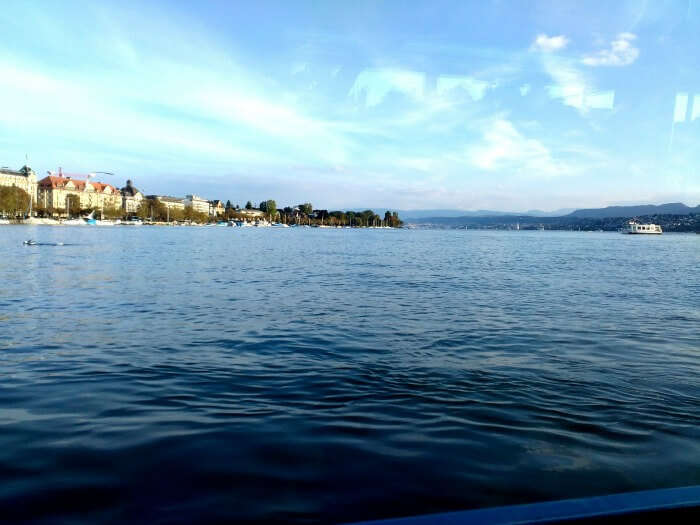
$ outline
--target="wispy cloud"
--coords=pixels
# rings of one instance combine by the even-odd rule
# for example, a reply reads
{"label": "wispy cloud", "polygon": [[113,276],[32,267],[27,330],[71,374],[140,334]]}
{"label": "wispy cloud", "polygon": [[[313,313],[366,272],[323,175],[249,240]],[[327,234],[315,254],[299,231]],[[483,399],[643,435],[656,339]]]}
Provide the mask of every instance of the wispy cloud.
{"label": "wispy cloud", "polygon": [[414,99],[423,99],[425,84],[425,73],[399,69],[366,69],[357,75],[354,83],[349,92],[349,95],[359,101],[363,96],[367,107],[375,106],[381,103],[389,93],[394,92],[402,93]]}
{"label": "wispy cloud", "polygon": [[586,55],[581,62],[589,66],[624,66],[629,65],[636,61],[639,55],[639,49],[633,46],[633,42],[636,38],[636,34],[624,32],[617,35],[617,38],[612,41],[609,49],[603,49],[593,54]]}
{"label": "wispy cloud", "polygon": [[592,80],[578,68],[574,62],[568,59],[556,56],[544,56],[542,62],[543,68],[553,81],[553,84],[546,86],[547,92],[551,98],[561,100],[564,105],[576,108],[582,113],[586,113],[589,109],[612,109],[614,102],[614,90],[600,90],[595,87]]}
{"label": "wispy cloud", "polygon": [[551,37],[544,34],[538,34],[531,46],[531,50],[544,52],[548,53],[558,51],[563,49],[569,44],[569,39],[563,35],[551,36]]}
{"label": "wispy cloud", "polygon": [[555,160],[550,151],[541,141],[524,136],[509,120],[499,117],[488,124],[483,132],[482,141],[469,150],[469,157],[474,166],[487,171],[493,171],[508,170],[518,174],[537,177],[543,176],[548,177],[570,174],[568,167],[562,163]]}
{"label": "wispy cloud", "polygon": [[445,95],[456,89],[464,89],[474,101],[478,101],[482,99],[488,90],[497,87],[497,82],[489,82],[469,76],[440,76],[437,80],[436,88],[438,95]]}

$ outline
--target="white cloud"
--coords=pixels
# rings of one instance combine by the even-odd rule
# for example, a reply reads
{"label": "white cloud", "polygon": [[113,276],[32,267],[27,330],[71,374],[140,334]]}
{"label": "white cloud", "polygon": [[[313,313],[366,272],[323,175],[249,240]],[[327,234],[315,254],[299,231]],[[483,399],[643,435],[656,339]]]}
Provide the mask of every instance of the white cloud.
{"label": "white cloud", "polygon": [[525,96],[528,95],[531,90],[531,88],[530,84],[523,84],[519,89],[521,96]]}
{"label": "white cloud", "polygon": [[614,91],[610,90],[602,91],[596,90],[591,81],[570,61],[554,56],[548,56],[543,59],[543,67],[545,71],[552,79],[554,83],[545,87],[551,99],[561,99],[563,104],[575,108],[584,113],[591,109],[612,109],[614,102]]}
{"label": "white cloud", "polygon": [[395,91],[403,93],[412,98],[419,100],[423,98],[424,93],[425,77],[424,73],[407,70],[391,69],[367,69],[358,74],[355,81],[348,94],[358,100],[364,95],[366,107],[379,105],[390,92]]}
{"label": "white cloud", "polygon": [[545,34],[538,34],[531,46],[531,50],[535,51],[548,52],[546,53],[557,51],[565,48],[569,44],[569,39],[563,35],[554,36],[550,37]]}
{"label": "white cloud", "polygon": [[465,90],[474,101],[479,101],[484,97],[487,90],[497,87],[497,83],[479,80],[469,76],[438,76],[436,88],[439,95],[443,95],[455,89],[460,88]]}
{"label": "white cloud", "polygon": [[[177,151],[181,160],[205,156],[212,161],[257,161],[275,156],[263,154],[259,145],[274,138],[274,146],[285,153],[284,158],[304,158],[322,162],[339,162],[345,160],[350,141],[345,135],[353,129],[337,129],[336,122],[314,118],[295,103],[282,101],[284,97],[230,81],[223,75],[193,68],[188,69],[166,62],[150,61],[139,71],[143,89],[126,92],[112,78],[118,71],[89,76],[34,68],[29,64],[19,64],[0,60],[0,69],[8,73],[0,83],[0,97],[8,105],[0,117],[0,124],[7,124],[17,129],[42,129],[45,142],[55,142],[54,136],[59,135],[64,143],[82,143],[88,136],[91,147],[101,151],[109,150],[111,144],[119,144],[120,148],[143,158],[172,158],[172,152]],[[185,117],[173,118],[172,113]],[[155,106],[159,111],[148,111]]]}
{"label": "white cloud", "polygon": [[551,98],[561,99],[564,104],[568,106],[574,107],[580,110],[584,109],[584,93],[587,88],[588,81],[583,74],[566,61],[556,57],[546,57],[543,61],[543,66],[545,71],[555,83],[546,87]]}
{"label": "white cloud", "polygon": [[632,64],[639,57],[639,49],[635,48],[631,43],[637,38],[634,34],[625,32],[618,34],[616,39],[611,42],[609,49],[603,49],[594,54],[585,56],[581,61],[588,66],[624,66]]}
{"label": "white cloud", "polygon": [[491,171],[511,170],[516,173],[522,173],[529,176],[557,176],[570,173],[568,168],[553,158],[548,148],[541,142],[535,139],[528,138],[521,134],[509,120],[499,118],[492,121],[485,129],[483,133],[482,142],[469,150],[469,158],[472,164],[481,169]]}

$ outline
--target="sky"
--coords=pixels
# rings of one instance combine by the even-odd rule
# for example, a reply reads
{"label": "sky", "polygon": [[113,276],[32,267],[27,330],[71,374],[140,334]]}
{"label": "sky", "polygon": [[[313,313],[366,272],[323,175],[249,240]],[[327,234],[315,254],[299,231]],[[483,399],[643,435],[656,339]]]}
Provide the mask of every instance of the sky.
{"label": "sky", "polygon": [[0,18],[0,165],[16,168],[28,163],[41,176],[60,167],[65,173],[114,172],[102,180],[121,187],[128,178],[145,194],[197,195],[242,204],[273,198],[281,206],[311,201],[316,208],[481,209],[516,211],[670,202],[700,204],[700,0],[538,1],[263,1],[41,2],[4,0]]}

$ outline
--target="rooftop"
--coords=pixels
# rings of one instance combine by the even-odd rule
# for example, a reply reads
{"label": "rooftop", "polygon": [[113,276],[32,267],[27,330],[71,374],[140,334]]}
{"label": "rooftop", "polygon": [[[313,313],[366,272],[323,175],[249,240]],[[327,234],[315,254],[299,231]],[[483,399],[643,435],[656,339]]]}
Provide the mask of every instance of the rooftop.
{"label": "rooftop", "polygon": [[21,176],[27,177],[28,175],[33,173],[33,170],[29,167],[25,165],[18,170],[13,170],[7,167],[0,168],[0,173],[8,175]]}
{"label": "rooftop", "polygon": [[153,195],[149,195],[148,198],[151,199],[155,199],[166,202],[170,202],[183,203],[184,199],[182,198],[175,197],[169,196]]}
{"label": "rooftop", "polygon": [[108,188],[110,188],[112,192],[117,192],[116,188],[108,184],[96,181],[89,182],[85,180],[75,179],[68,175],[62,176],[49,175],[40,180],[38,183],[40,187],[50,187],[54,189],[59,188],[64,188],[69,182],[72,183],[76,190],[83,191],[86,189],[86,185],[88,184],[94,188],[98,192],[103,192]]}

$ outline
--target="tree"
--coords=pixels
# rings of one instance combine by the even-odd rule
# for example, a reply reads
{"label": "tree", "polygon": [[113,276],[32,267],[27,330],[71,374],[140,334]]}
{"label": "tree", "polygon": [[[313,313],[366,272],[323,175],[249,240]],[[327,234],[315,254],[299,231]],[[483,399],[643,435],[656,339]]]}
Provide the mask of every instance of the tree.
{"label": "tree", "polygon": [[138,217],[142,219],[146,219],[150,218],[152,211],[152,200],[150,199],[144,198],[141,202],[137,211]]}
{"label": "tree", "polygon": [[298,207],[301,213],[308,215],[307,216],[311,214],[313,210],[312,204],[310,203],[306,203],[302,204],[299,204]]}
{"label": "tree", "polygon": [[226,212],[227,212],[232,209],[233,206],[232,205],[230,200],[227,200],[226,203],[225,208]]}
{"label": "tree", "polygon": [[[81,211],[80,196],[78,195],[70,194],[66,196],[66,204],[68,208],[67,213],[71,216],[79,215]],[[64,208],[65,211],[65,205]]]}
{"label": "tree", "polygon": [[246,202],[245,209],[249,210],[253,208],[253,206],[250,200]]}
{"label": "tree", "polygon": [[267,200],[265,203],[265,210],[264,210],[269,216],[271,221],[275,218],[277,214],[277,210],[276,201],[274,200]]}
{"label": "tree", "polygon": [[166,220],[175,221],[175,222],[184,220],[184,209],[181,209],[173,207],[168,212],[166,209]]}
{"label": "tree", "polygon": [[169,214],[166,205],[158,199],[144,199],[141,204],[137,213],[141,219],[148,219],[152,218],[156,221],[164,221],[168,220]]}
{"label": "tree", "polygon": [[267,210],[267,201],[263,201],[259,204],[259,208],[258,209],[263,212],[266,212]]}
{"label": "tree", "polygon": [[366,226],[370,226],[374,220],[376,216],[372,210],[366,210],[362,212],[361,211],[360,215],[362,218],[362,225]]}
{"label": "tree", "polygon": [[103,215],[105,219],[113,219],[122,218],[123,214],[123,210],[119,207],[113,206],[105,206],[103,210],[101,210],[101,214]]}
{"label": "tree", "polygon": [[0,213],[1,213],[13,216],[20,215],[25,215],[29,210],[29,206],[30,198],[29,194],[20,188],[13,186],[9,187],[0,187]]}
{"label": "tree", "polygon": [[392,224],[392,216],[391,212],[387,210],[385,213],[384,220],[387,226],[391,226]]}

